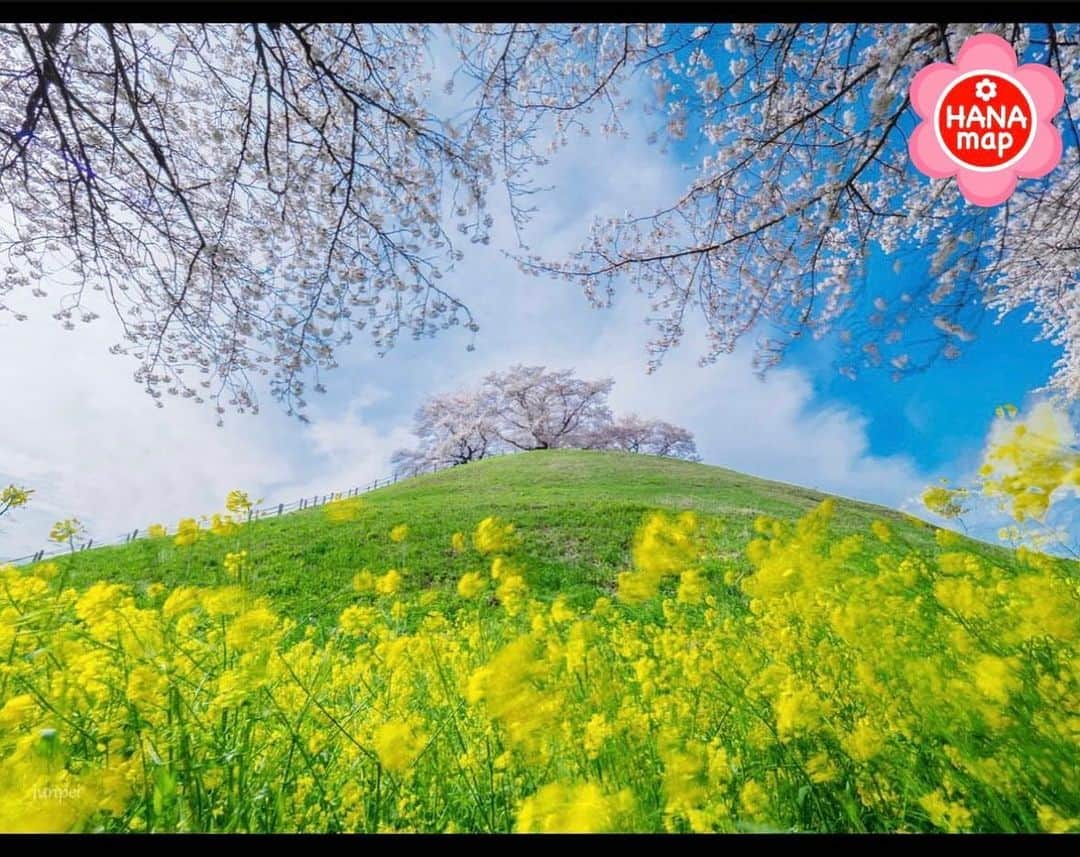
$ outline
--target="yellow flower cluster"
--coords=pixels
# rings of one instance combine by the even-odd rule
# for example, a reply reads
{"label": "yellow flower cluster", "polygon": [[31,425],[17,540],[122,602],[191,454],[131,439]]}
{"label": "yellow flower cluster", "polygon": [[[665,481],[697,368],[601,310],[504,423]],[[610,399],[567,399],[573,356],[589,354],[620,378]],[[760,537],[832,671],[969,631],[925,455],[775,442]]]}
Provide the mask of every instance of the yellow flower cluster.
{"label": "yellow flower cluster", "polygon": [[[632,552],[635,570],[620,573],[617,578],[619,598],[628,603],[639,603],[655,597],[664,578],[675,574],[694,575],[696,562],[694,537],[699,527],[699,518],[692,512],[685,512],[674,518],[658,511],[650,516],[636,534]],[[699,595],[696,577],[682,581],[686,587],[682,601]]]}
{"label": "yellow flower cluster", "polygon": [[25,506],[29,501],[34,490],[12,484],[0,489],[0,514],[4,514],[7,510]]}
{"label": "yellow flower cluster", "polygon": [[364,500],[358,496],[349,498],[337,497],[326,504],[324,508],[327,518],[331,521],[336,523],[357,521],[361,516],[365,508]]}
{"label": "yellow flower cluster", "polygon": [[227,494],[225,504],[227,511],[233,514],[238,515],[245,514],[252,510],[255,504],[246,492],[238,489],[234,489]]}
{"label": "yellow flower cluster", "polygon": [[[512,553],[517,537],[510,525],[488,517],[471,536],[487,567],[468,572],[444,590],[421,589],[401,570],[360,570],[334,630],[299,625],[240,584],[143,588],[102,581],[80,589],[65,587],[52,564],[0,570],[0,830],[287,831],[740,831],[1076,830],[1080,825],[1080,786],[1075,762],[1080,741],[1080,592],[1072,564],[1026,550],[1007,558],[956,537],[918,552],[882,523],[861,534],[833,532],[831,501],[794,523],[761,518],[743,559],[720,554],[696,515],[647,516],[631,545],[633,568],[618,579],[617,598],[537,597],[526,566]],[[236,550],[222,560],[242,568],[251,558]]]}
{"label": "yellow flower cluster", "polygon": [[230,579],[243,581],[249,569],[248,554],[248,550],[242,550],[237,552],[231,552],[226,554],[223,560],[223,564],[226,574]]}
{"label": "yellow flower cluster", "polygon": [[177,527],[177,533],[174,539],[174,544],[179,547],[187,547],[192,545],[200,538],[200,526],[198,520],[191,518],[184,518],[179,521]]}
{"label": "yellow flower cluster", "polygon": [[84,533],[84,528],[78,518],[70,518],[55,523],[51,529],[49,536],[49,540],[61,543],[69,543],[78,538]]}
{"label": "yellow flower cluster", "polygon": [[1019,523],[1032,518],[1038,522],[1044,518],[1057,492],[1067,490],[1075,492],[1080,488],[1080,452],[1076,447],[1076,438],[1066,413],[1046,401],[1036,404],[1025,418],[1020,419],[1014,407],[999,409],[997,419],[992,427],[991,440],[980,471],[983,493],[998,497]]}
{"label": "yellow flower cluster", "polygon": [[956,518],[969,510],[965,502],[968,495],[967,490],[962,488],[950,488],[944,485],[928,487],[923,493],[921,497],[922,502],[926,508],[935,514],[948,519]]}
{"label": "yellow flower cluster", "polygon": [[[506,553],[513,550],[518,545],[514,525],[505,522],[497,516],[492,516],[484,519],[479,523],[473,536],[473,545],[478,552],[484,555],[500,553]],[[454,550],[458,550],[456,541]]]}

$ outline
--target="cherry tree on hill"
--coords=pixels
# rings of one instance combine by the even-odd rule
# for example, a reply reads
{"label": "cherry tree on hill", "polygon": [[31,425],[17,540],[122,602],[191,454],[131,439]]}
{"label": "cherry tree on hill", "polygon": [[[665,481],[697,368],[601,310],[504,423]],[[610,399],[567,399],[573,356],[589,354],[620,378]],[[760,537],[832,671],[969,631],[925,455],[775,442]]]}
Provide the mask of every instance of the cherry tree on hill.
{"label": "cherry tree on hill", "polygon": [[492,403],[492,411],[497,414],[496,434],[506,447],[521,450],[531,450],[587,446],[595,427],[611,421],[611,414],[606,402],[614,383],[610,378],[593,381],[577,379],[571,370],[549,371],[543,366],[518,366],[505,372],[488,374],[481,388],[481,395]]}
{"label": "cherry tree on hill", "polygon": [[412,450],[398,450],[391,459],[395,472],[411,475],[435,467],[442,467],[466,463],[486,457],[502,447],[498,431],[497,414],[490,396],[486,391],[460,391],[452,393],[433,396],[416,412],[414,432],[419,440],[419,448]]}
{"label": "cherry tree on hill", "polygon": [[545,367],[516,365],[503,372],[490,373],[478,387],[432,397],[416,412],[414,432],[420,441],[417,448],[397,451],[392,458],[396,474],[407,475],[464,463],[507,452],[564,448],[616,450],[698,460],[692,433],[661,420],[643,420],[635,415],[614,419],[606,401],[614,382],[609,378],[592,381],[577,378],[571,370],[549,370]]}
{"label": "cherry tree on hill", "polygon": [[692,461],[699,460],[692,432],[659,419],[644,419],[635,414],[628,414],[600,426],[589,439],[589,448],[615,450],[679,458]]}
{"label": "cherry tree on hill", "polygon": [[[960,355],[986,312],[1025,311],[1039,334],[1064,348],[1052,385],[1068,397],[1080,393],[1080,191],[1080,149],[1074,115],[1068,106],[1057,121],[1066,146],[1062,163],[1046,180],[1024,180],[1008,203],[989,210],[966,205],[951,181],[927,181],[909,165],[905,138],[915,122],[906,87],[926,63],[951,60],[969,34],[992,31],[1006,38],[1026,61],[1047,63],[1064,78],[1067,106],[1080,97],[1080,27],[1074,24],[729,24],[694,27],[633,24],[378,25],[265,23],[140,25],[107,23],[0,24],[0,311],[26,317],[24,295],[49,298],[50,311],[67,327],[114,311],[124,332],[113,350],[136,361],[135,379],[159,404],[167,394],[254,411],[261,377],[292,413],[359,332],[382,354],[402,335],[426,338],[450,327],[464,328],[469,346],[479,327],[465,295],[445,285],[466,244],[490,241],[489,194],[508,192],[515,226],[525,242],[547,151],[594,129],[620,136],[633,109],[653,126],[653,139],[692,165],[687,182],[658,207],[600,219],[569,259],[543,259],[519,247],[523,269],[576,282],[600,305],[624,288],[641,288],[652,300],[651,366],[680,341],[693,318],[708,329],[707,363],[755,335],[760,370],[775,364],[795,337],[839,331],[850,354],[845,374],[881,365],[898,378]],[[879,294],[866,291],[867,263],[877,253],[896,265],[897,281]],[[432,89],[448,80],[461,93],[443,110]]]}

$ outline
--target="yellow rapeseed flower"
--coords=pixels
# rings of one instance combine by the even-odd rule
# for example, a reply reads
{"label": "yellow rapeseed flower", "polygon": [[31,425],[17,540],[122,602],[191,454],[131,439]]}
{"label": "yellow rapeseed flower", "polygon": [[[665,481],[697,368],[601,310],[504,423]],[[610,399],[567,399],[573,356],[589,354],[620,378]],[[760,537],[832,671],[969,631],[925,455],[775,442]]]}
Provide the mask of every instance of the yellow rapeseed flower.
{"label": "yellow rapeseed flower", "polygon": [[174,618],[193,609],[199,605],[200,591],[194,587],[187,586],[174,589],[166,598],[161,608],[163,616],[169,619]]}
{"label": "yellow rapeseed flower", "polygon": [[346,608],[339,616],[339,626],[344,633],[351,635],[357,635],[368,632],[373,628],[378,617],[378,613],[373,607],[353,605]]}
{"label": "yellow rapeseed flower", "polygon": [[1080,819],[1074,818],[1066,818],[1047,805],[1039,804],[1037,811],[1037,816],[1040,827],[1044,832],[1057,834],[1080,831]]}
{"label": "yellow rapeseed flower", "polygon": [[37,708],[37,704],[31,694],[19,694],[9,698],[0,709],[0,728],[12,730],[28,721],[33,713]]}
{"label": "yellow rapeseed flower", "polygon": [[397,569],[391,569],[375,580],[375,591],[382,595],[390,595],[396,593],[400,590],[402,582],[402,576]]}
{"label": "yellow rapeseed flower", "polygon": [[391,721],[380,726],[374,731],[373,746],[381,764],[390,771],[400,775],[406,772],[422,751],[427,741],[427,735],[417,729],[414,723],[402,721]]}
{"label": "yellow rapeseed flower", "polygon": [[235,649],[243,650],[262,645],[266,645],[272,641],[272,633],[278,626],[278,617],[269,609],[265,606],[259,606],[242,613],[230,622],[226,636],[226,641],[228,645]]}
{"label": "yellow rapeseed flower", "polygon": [[492,516],[484,519],[479,523],[473,535],[473,544],[478,552],[485,555],[495,553],[506,553],[516,548],[517,540],[513,524],[507,523],[497,516]]}
{"label": "yellow rapeseed flower", "polygon": [[889,527],[884,521],[878,520],[874,520],[871,524],[871,530],[876,537],[882,542],[887,543],[891,541],[891,531]]}
{"label": "yellow rapeseed flower", "polygon": [[193,518],[184,518],[179,521],[177,528],[177,533],[174,539],[174,544],[183,547],[192,545],[197,541],[200,535],[200,527],[198,521]]}
{"label": "yellow rapeseed flower", "polygon": [[769,806],[769,795],[757,780],[750,779],[739,790],[739,805],[743,813],[755,821],[762,818]]}
{"label": "yellow rapeseed flower", "polygon": [[583,746],[588,757],[595,760],[599,755],[604,743],[612,735],[612,726],[603,713],[597,713],[592,716],[586,724],[583,740]]}
{"label": "yellow rapeseed flower", "polygon": [[472,598],[479,594],[486,586],[486,580],[482,574],[476,571],[467,573],[460,578],[457,585],[457,593],[463,598]]}
{"label": "yellow rapeseed flower", "polygon": [[234,514],[245,514],[253,508],[254,504],[247,493],[238,489],[235,489],[228,492],[225,503],[226,510]]}
{"label": "yellow rapeseed flower", "polygon": [[517,815],[515,829],[520,832],[561,833],[590,833],[622,830],[622,821],[631,811],[633,803],[631,794],[627,788],[613,795],[605,794],[596,783],[586,782],[572,784],[552,783],[543,787],[523,801]]}
{"label": "yellow rapeseed flower", "polygon": [[948,801],[940,788],[918,799],[919,804],[925,809],[930,820],[933,825],[950,833],[959,832],[970,829],[972,822],[972,814],[962,803]]}

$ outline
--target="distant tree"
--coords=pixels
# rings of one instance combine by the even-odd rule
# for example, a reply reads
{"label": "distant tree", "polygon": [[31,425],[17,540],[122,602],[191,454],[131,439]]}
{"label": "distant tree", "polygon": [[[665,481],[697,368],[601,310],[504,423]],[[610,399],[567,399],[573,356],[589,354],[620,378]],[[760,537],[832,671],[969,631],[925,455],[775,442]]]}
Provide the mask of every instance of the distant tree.
{"label": "distant tree", "polygon": [[590,438],[590,448],[614,450],[678,458],[693,461],[699,460],[692,432],[659,419],[644,419],[633,413],[620,417],[599,427]]}
{"label": "distant tree", "polygon": [[698,460],[692,433],[662,420],[644,420],[635,415],[615,419],[606,403],[614,382],[609,378],[591,381],[576,378],[572,370],[553,371],[541,366],[517,366],[487,375],[479,387],[433,397],[416,414],[414,432],[420,440],[417,448],[397,450],[391,461],[398,475],[412,475],[436,467],[447,467],[507,452],[562,448],[610,449]]}
{"label": "distant tree", "polygon": [[599,426],[612,420],[607,400],[614,383],[612,378],[589,381],[576,378],[571,370],[551,371],[542,366],[527,366],[517,365],[502,373],[492,373],[485,378],[482,391],[499,418],[496,424],[499,438],[509,447],[520,450],[530,450],[569,447],[585,448],[590,434]]}
{"label": "distant tree", "polygon": [[416,412],[414,431],[421,442],[418,450],[398,450],[391,459],[396,473],[410,476],[433,467],[443,467],[466,463],[486,457],[500,445],[500,435],[490,397],[481,391],[462,391],[434,396]]}

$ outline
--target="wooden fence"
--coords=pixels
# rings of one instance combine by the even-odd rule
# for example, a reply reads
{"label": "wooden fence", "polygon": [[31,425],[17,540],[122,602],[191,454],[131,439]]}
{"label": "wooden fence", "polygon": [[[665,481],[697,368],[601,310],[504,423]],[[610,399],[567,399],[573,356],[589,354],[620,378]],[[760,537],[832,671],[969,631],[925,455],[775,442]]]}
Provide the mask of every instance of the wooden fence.
{"label": "wooden fence", "polygon": [[[278,516],[292,512],[301,511],[324,505],[331,500],[351,498],[397,482],[400,477],[394,476],[375,480],[369,484],[331,493],[300,498],[292,502],[269,504],[250,510],[247,515],[247,522]],[[48,558],[72,552],[70,547],[60,546],[52,549],[43,549],[31,554],[15,558],[0,560],[0,564],[15,565],[38,562]],[[126,544],[141,538],[147,538],[146,533],[137,528],[111,541],[90,539],[80,544],[75,550],[80,551],[96,547]],[[453,465],[441,467],[434,465],[412,476],[425,475]]]}

